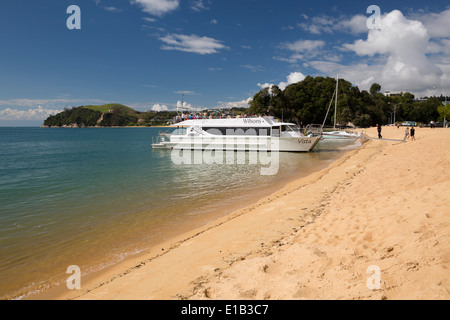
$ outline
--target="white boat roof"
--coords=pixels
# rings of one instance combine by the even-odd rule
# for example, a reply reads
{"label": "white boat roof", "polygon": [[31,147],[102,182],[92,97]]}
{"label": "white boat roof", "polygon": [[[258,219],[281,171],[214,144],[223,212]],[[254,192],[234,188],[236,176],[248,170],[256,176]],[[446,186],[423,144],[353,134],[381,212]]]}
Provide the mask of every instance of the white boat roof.
{"label": "white boat roof", "polygon": [[214,119],[191,119],[171,125],[175,127],[184,126],[214,127],[235,127],[239,128],[244,127],[254,127],[258,128],[263,127],[270,127],[284,125],[296,125],[292,123],[286,123],[279,120],[273,117],[259,117],[257,118],[236,118]]}

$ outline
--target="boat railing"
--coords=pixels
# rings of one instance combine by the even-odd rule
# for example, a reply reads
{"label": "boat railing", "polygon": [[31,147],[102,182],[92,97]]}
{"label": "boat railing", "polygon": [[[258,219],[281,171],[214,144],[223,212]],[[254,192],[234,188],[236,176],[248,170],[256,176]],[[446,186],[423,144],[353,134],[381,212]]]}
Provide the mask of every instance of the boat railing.
{"label": "boat railing", "polygon": [[304,131],[304,135],[306,136],[310,136],[314,137],[318,136],[322,136],[323,130],[323,125],[317,124],[311,124],[307,125]]}
{"label": "boat railing", "polygon": [[172,134],[171,132],[166,131],[162,132],[164,131],[159,131],[158,136],[166,137],[167,139],[171,139],[170,138]]}
{"label": "boat railing", "polygon": [[152,145],[156,145],[161,144],[167,141],[167,138],[163,135],[159,135],[157,136],[153,136],[152,139]]}
{"label": "boat railing", "polygon": [[153,136],[152,139],[152,144],[159,144],[164,143],[170,141],[170,139],[173,133],[169,131],[161,131],[160,129],[157,136]]}

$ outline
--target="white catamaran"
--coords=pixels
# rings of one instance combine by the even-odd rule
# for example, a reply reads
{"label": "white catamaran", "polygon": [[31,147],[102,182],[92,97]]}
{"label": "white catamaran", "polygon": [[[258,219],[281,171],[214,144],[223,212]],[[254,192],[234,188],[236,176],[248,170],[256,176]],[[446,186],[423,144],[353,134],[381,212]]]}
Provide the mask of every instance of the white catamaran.
{"label": "white catamaran", "polygon": [[[199,119],[192,119],[171,125],[178,128],[171,133],[161,133],[153,143],[151,148],[158,149],[168,149],[203,150],[208,149],[233,151],[259,151],[263,150],[281,152],[309,152],[314,148],[321,138],[320,134],[304,134],[298,130],[295,124],[283,122],[273,117],[266,116],[254,118]],[[308,129],[304,132],[311,132]]]}
{"label": "white catamaran", "polygon": [[[323,139],[331,140],[340,139],[355,139],[353,140],[359,139],[365,135],[360,133],[362,132],[350,132],[343,130],[337,130],[336,127],[337,116],[338,88],[339,76],[337,76],[336,81],[336,90],[331,102],[332,102],[334,98],[335,102],[334,120],[333,131],[323,131],[322,134]],[[325,119],[323,125],[324,127],[327,116]],[[327,114],[328,116],[328,111]]]}

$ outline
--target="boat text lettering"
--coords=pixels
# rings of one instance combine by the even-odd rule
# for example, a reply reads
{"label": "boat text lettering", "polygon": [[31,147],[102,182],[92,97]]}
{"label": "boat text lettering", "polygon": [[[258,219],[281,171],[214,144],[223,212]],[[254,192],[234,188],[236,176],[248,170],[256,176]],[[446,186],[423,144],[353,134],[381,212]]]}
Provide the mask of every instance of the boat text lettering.
{"label": "boat text lettering", "polygon": [[243,119],[244,123],[260,124],[264,121],[261,120],[259,119]]}

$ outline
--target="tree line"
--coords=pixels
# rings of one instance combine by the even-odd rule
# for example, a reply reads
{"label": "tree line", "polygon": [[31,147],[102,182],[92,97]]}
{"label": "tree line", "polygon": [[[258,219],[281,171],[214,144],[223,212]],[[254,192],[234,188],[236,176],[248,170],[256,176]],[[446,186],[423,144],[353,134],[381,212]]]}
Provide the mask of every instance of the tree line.
{"label": "tree line", "polygon": [[110,127],[133,126],[155,126],[167,124],[168,119],[171,119],[177,115],[176,111],[150,112],[140,112],[124,106],[116,105],[106,112],[102,112],[97,110],[93,110],[88,107],[82,106],[63,109],[65,110],[57,114],[49,116],[44,122],[44,126],[51,127],[78,126],[76,127]]}
{"label": "tree line", "polygon": [[[427,124],[432,120],[437,121],[442,120],[449,111],[450,106],[443,106],[444,97],[434,97],[416,100],[413,94],[407,92],[395,97],[390,97],[381,93],[381,86],[374,82],[369,91],[360,89],[344,79],[339,79],[337,111],[336,113],[337,125],[344,126],[351,124],[358,127],[369,127],[378,124],[384,125],[393,123],[395,117],[395,122],[412,121]],[[282,90],[277,86],[267,87],[258,92],[250,103],[249,114],[270,114],[287,121],[305,125],[310,124],[322,124],[326,116],[325,125],[330,126],[334,124],[335,111],[333,98],[336,90],[336,79],[328,77],[314,77],[308,76],[302,81],[291,85]],[[450,118],[448,114],[446,119]]]}

